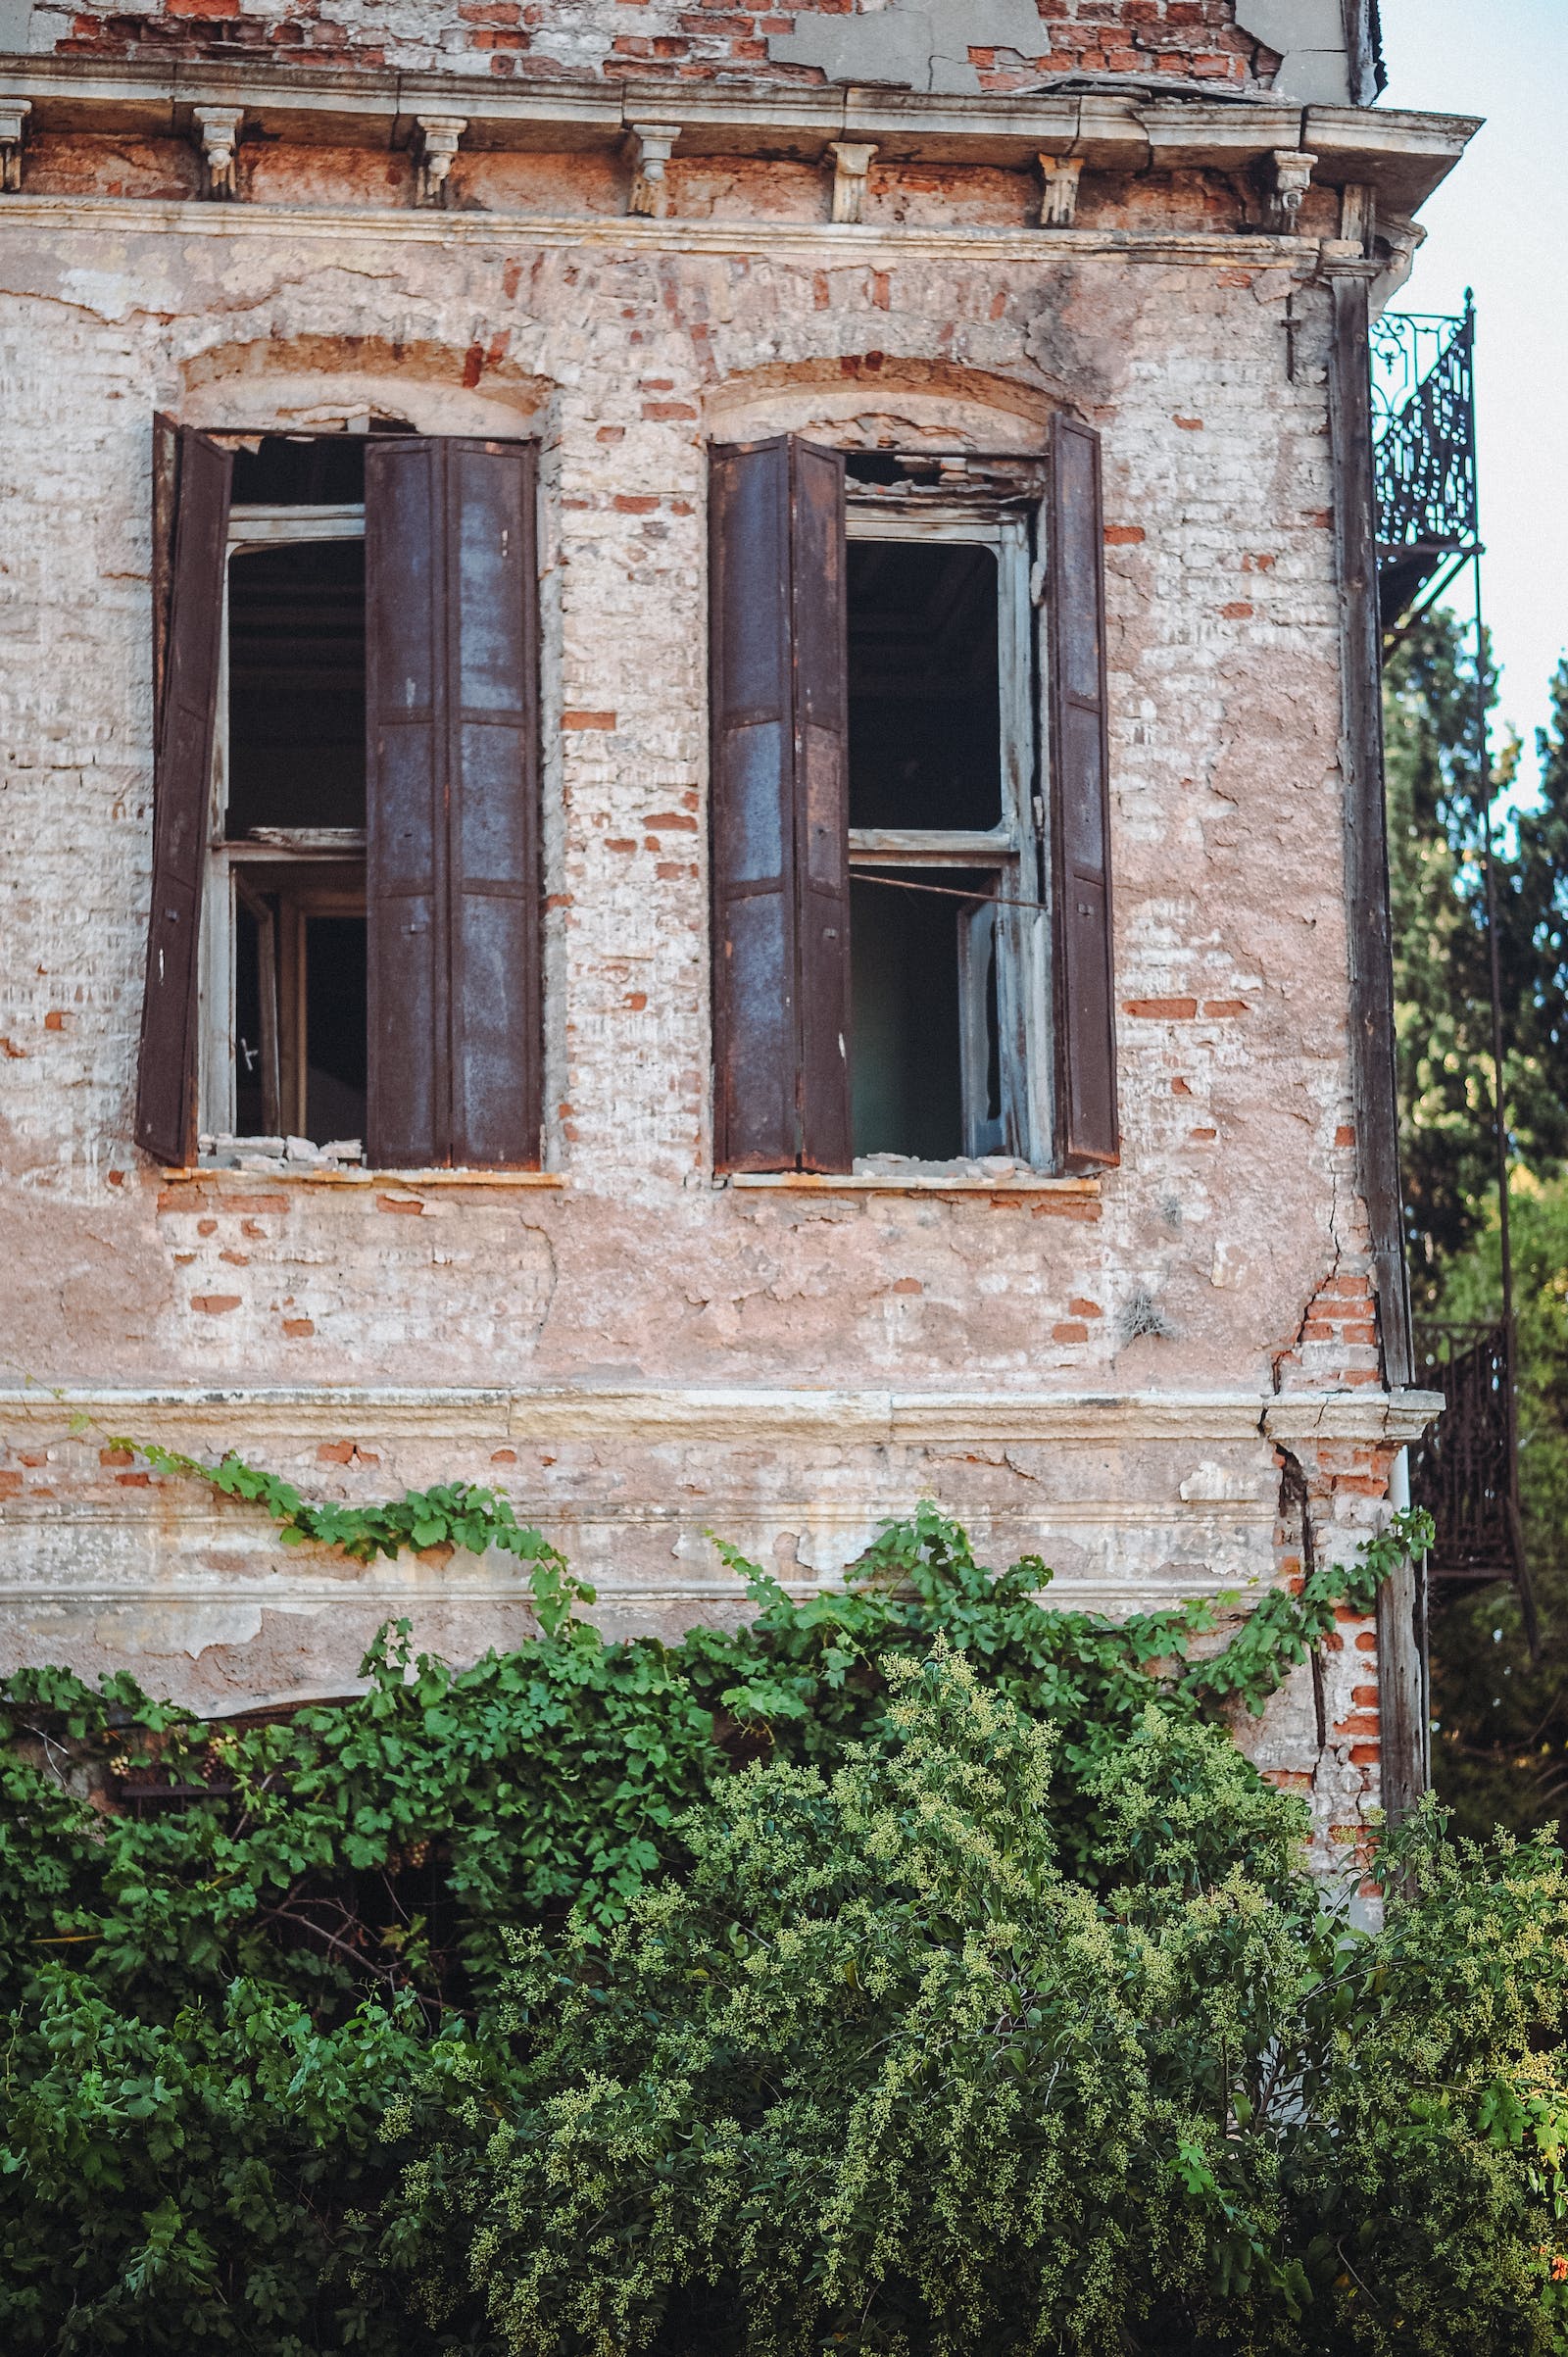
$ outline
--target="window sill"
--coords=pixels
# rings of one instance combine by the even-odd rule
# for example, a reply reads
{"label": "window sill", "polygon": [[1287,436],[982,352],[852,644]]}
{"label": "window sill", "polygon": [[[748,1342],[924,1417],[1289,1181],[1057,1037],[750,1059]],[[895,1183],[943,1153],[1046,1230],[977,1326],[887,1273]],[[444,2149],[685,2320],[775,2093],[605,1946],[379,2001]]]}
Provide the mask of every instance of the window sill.
{"label": "window sill", "polygon": [[166,1168],[162,1175],[168,1182],[255,1181],[264,1188],[284,1184],[333,1187],[410,1189],[494,1187],[564,1190],[568,1182],[564,1174],[551,1171],[451,1167],[392,1170],[293,1164],[282,1161],[271,1167],[208,1164]]}
{"label": "window sill", "polygon": [[875,1172],[829,1174],[800,1172],[717,1174],[714,1188],[800,1194],[918,1195],[994,1198],[1002,1196],[1052,1196],[1098,1200],[1102,1187],[1098,1176],[1055,1176],[1031,1172],[1017,1172],[994,1176],[914,1169],[906,1173]]}

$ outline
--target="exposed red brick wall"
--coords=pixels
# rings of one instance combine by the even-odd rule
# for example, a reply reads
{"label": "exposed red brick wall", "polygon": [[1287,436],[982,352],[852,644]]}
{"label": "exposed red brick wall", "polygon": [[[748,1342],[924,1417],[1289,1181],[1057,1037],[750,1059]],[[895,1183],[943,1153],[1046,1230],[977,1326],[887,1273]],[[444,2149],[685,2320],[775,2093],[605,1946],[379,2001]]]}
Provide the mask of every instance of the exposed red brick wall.
{"label": "exposed red brick wall", "polygon": [[[568,10],[544,0],[463,0],[414,16],[384,0],[270,0],[248,7],[240,0],[160,0],[148,12],[60,9],[54,49],[61,54],[215,60],[245,56],[374,67],[493,73],[499,75],[729,78],[813,83],[825,78],[818,70],[778,64],[769,53],[769,39],[814,14],[857,14],[857,0],[817,8],[735,6],[730,0],[584,0]],[[984,89],[1029,88],[1043,74],[1174,74],[1231,86],[1269,78],[1279,60],[1235,26],[1235,0],[1038,0],[1042,46],[1032,59],[977,47],[970,54]]]}

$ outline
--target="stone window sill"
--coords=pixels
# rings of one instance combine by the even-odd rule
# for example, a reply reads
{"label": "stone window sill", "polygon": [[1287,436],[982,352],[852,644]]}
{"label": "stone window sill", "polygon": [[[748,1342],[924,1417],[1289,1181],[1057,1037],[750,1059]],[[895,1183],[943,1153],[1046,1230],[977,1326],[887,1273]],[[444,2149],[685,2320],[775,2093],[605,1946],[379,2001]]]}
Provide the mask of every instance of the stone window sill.
{"label": "stone window sill", "polygon": [[1063,1196],[1097,1200],[1102,1186],[1098,1176],[1055,1176],[1022,1170],[995,1175],[914,1168],[906,1172],[860,1172],[834,1174],[795,1172],[719,1174],[714,1181],[715,1188],[813,1195],[927,1195],[994,1198],[1000,1196]]}
{"label": "stone window sill", "polygon": [[403,1190],[414,1189],[489,1187],[563,1190],[568,1185],[564,1174],[538,1170],[450,1167],[387,1170],[366,1168],[358,1165],[322,1166],[280,1162],[263,1164],[259,1156],[246,1167],[213,1163],[164,1169],[163,1176],[168,1183],[186,1182],[255,1180],[264,1186],[298,1185]]}

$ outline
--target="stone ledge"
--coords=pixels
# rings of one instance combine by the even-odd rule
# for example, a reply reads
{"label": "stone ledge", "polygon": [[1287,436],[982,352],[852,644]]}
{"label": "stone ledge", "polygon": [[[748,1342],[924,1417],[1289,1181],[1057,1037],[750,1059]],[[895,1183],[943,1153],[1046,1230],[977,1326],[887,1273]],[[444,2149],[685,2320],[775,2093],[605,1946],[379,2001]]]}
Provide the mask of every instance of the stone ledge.
{"label": "stone ledge", "polygon": [[150,198],[22,195],[0,196],[0,230],[37,228],[55,236],[74,230],[120,235],[162,231],[232,242],[241,238],[375,239],[464,247],[595,249],[662,256],[677,254],[800,258],[817,265],[886,257],[895,261],[969,258],[989,264],[1103,261],[1228,270],[1295,266],[1305,277],[1318,267],[1323,247],[1315,238],[1250,231],[1110,230],[965,225],[914,226],[774,221],[740,215],[724,220],[654,220],[616,216],[548,217],[507,212],[469,212],[389,207],[291,206]]}
{"label": "stone ledge", "polygon": [[1275,1441],[1404,1445],[1419,1438],[1443,1407],[1441,1393],[1353,1390],[1281,1396],[1237,1390],[1116,1394],[974,1387],[947,1390],[583,1383],[522,1389],[368,1386],[99,1388],[37,1386],[0,1391],[0,1427],[52,1428],[66,1438],[73,1418],[169,1446],[244,1444],[259,1448],[274,1437],[340,1432],[346,1421],[366,1433],[466,1440],[597,1440],[623,1445],[663,1442],[771,1444],[784,1438],[889,1447],[961,1443]]}
{"label": "stone ledge", "polygon": [[1098,1203],[1102,1187],[1098,1177],[1066,1177],[1029,1171],[987,1177],[980,1173],[945,1174],[935,1169],[893,1172],[817,1173],[813,1172],[727,1173],[714,1178],[714,1192],[740,1190],[811,1195],[933,1195],[965,1197],[1053,1196]]}
{"label": "stone ledge", "polygon": [[231,1167],[215,1163],[164,1168],[159,1175],[166,1186],[189,1186],[195,1195],[219,1186],[226,1193],[244,1194],[246,1181],[261,1194],[300,1186],[425,1190],[443,1188],[515,1188],[564,1191],[570,1183],[564,1174],[547,1170],[442,1167],[387,1170],[350,1165],[292,1164],[282,1159],[263,1166],[258,1158],[245,1166]]}

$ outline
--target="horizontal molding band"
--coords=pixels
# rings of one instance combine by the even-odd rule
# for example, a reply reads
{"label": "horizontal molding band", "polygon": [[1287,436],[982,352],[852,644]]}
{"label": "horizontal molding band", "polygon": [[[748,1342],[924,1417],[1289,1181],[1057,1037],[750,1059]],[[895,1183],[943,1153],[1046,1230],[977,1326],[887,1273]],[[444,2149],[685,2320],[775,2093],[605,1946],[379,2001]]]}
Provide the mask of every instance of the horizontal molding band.
{"label": "horizontal molding band", "polygon": [[[374,1581],[346,1591],[302,1580],[281,1588],[239,1581],[221,1583],[164,1579],[111,1588],[100,1582],[70,1590],[0,1581],[0,1612],[38,1620],[91,1612],[141,1611],[150,1606],[169,1618],[171,1635],[177,1635],[176,1615],[198,1606],[314,1615],[342,1606],[393,1612],[410,1607],[500,1605],[529,1606],[532,1596],[520,1575],[508,1585],[489,1579],[457,1586],[436,1583],[428,1572],[402,1585]],[[1221,1582],[1207,1565],[1196,1565],[1186,1573],[1163,1570],[1158,1581],[1060,1575],[1042,1593],[1052,1602],[1070,1599],[1070,1609],[1105,1609],[1112,1600],[1125,1610],[1163,1609],[1180,1601],[1212,1597]],[[730,1608],[743,1616],[754,1610],[739,1581],[724,1587],[709,1582],[614,1582],[595,1573],[596,1603],[584,1612],[592,1620],[606,1612],[691,1606],[710,1610]],[[786,1580],[779,1583],[795,1601],[808,1601],[835,1583]]]}
{"label": "horizontal molding band", "polygon": [[809,259],[815,266],[877,257],[915,260],[964,255],[1019,264],[1096,260],[1195,268],[1298,265],[1305,274],[1316,268],[1323,249],[1316,238],[1255,232],[1006,228],[971,225],[842,224],[754,219],[687,221],[582,215],[568,218],[503,212],[443,212],[419,208],[297,206],[79,196],[31,196],[24,193],[0,197],[0,231],[94,232],[120,235],[160,231],[230,241],[254,238],[370,239],[468,248],[504,243],[510,253],[519,242],[543,249]]}
{"label": "horizontal molding band", "polygon": [[[1008,1518],[1048,1519],[1058,1532],[1147,1531],[1153,1525],[1246,1530],[1275,1521],[1278,1482],[1270,1466],[1255,1495],[1179,1498],[1174,1491],[1127,1499],[1043,1495],[1037,1481],[1012,1504],[985,1509]],[[706,1489],[699,1499],[622,1501],[595,1491],[586,1477],[569,1494],[534,1490],[523,1496],[507,1486],[521,1520],[548,1523],[554,1532],[588,1525],[601,1532],[667,1531],[683,1525],[732,1528],[757,1519],[760,1496]],[[118,1492],[114,1498],[15,1497],[0,1511],[0,1528],[29,1527],[37,1531],[161,1531],[172,1519],[169,1494],[149,1488]],[[214,1512],[205,1503],[207,1492],[192,1492],[193,1510],[174,1509],[182,1535],[217,1552],[242,1555],[275,1544],[266,1513],[240,1501]],[[762,1503],[770,1525],[856,1532],[895,1507],[864,1498],[808,1498],[766,1493]],[[284,1569],[307,1558],[291,1547],[280,1559]]]}
{"label": "horizontal molding band", "polygon": [[588,1440],[621,1445],[773,1445],[782,1440],[886,1447],[973,1443],[1279,1441],[1286,1444],[1404,1445],[1419,1438],[1444,1405],[1439,1392],[1363,1389],[1266,1395],[1238,1390],[1109,1394],[1000,1389],[898,1390],[874,1388],[719,1387],[647,1384],[526,1388],[293,1387],[92,1388],[32,1386],[0,1391],[0,1425],[69,1438],[73,1417],[87,1417],[92,1428],[189,1449],[199,1444],[261,1447],[270,1439],[345,1435],[467,1440]]}

